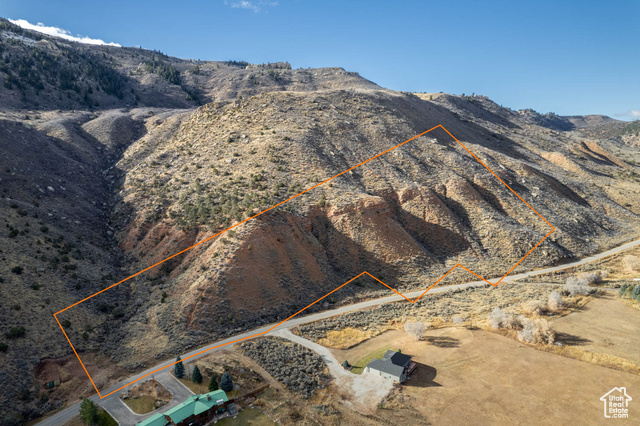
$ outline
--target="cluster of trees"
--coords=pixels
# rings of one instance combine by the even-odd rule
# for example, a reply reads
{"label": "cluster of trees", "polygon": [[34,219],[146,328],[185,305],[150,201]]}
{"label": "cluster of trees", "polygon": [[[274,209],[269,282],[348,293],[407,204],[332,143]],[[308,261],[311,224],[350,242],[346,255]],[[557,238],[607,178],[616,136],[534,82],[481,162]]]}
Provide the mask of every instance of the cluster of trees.
{"label": "cluster of trees", "polygon": [[627,284],[623,284],[620,288],[619,290],[619,294],[623,297],[628,297],[640,302],[640,285]]}
{"label": "cluster of trees", "polygon": [[57,56],[35,46],[27,46],[10,51],[0,45],[0,50],[6,50],[0,63],[0,72],[4,73],[4,87],[10,90],[16,89],[25,94],[30,87],[35,91],[36,95],[45,88],[46,83],[57,87],[64,91],[71,91],[83,97],[84,102],[91,106],[93,102],[90,97],[95,89],[123,100],[124,92],[127,81],[125,77],[108,64],[107,55],[81,51],[73,48],[63,48]]}
{"label": "cluster of trees", "polygon": [[[181,77],[180,71],[175,68],[174,66],[163,61],[162,58],[168,58],[163,54],[160,56],[154,55],[151,60],[145,61],[145,64],[147,72],[157,74],[171,84],[179,85],[186,94],[186,100],[192,100],[199,104],[201,103],[201,99],[199,91],[197,89],[186,84]],[[199,67],[196,67],[198,71],[193,74],[199,74]]]}
{"label": "cluster of trees", "polygon": [[589,286],[596,283],[601,282],[603,277],[601,272],[588,272],[586,273],[582,273],[576,276],[569,277],[566,281],[564,288],[564,292],[572,296],[579,295],[586,295],[591,293],[595,290],[589,287]]}
{"label": "cluster of trees", "polygon": [[489,321],[493,329],[508,329],[517,330],[518,339],[526,343],[549,344],[553,344],[556,336],[549,322],[543,318],[532,319],[528,318],[523,315],[517,315],[503,311],[501,308],[496,307],[489,315]]}
{"label": "cluster of trees", "polygon": [[145,61],[145,65],[148,72],[157,74],[168,82],[175,85],[180,85],[181,82],[180,73],[177,69],[170,64],[168,64],[163,61],[157,56],[154,55],[151,60]]}
{"label": "cluster of trees", "polygon": [[[219,383],[216,376],[212,372],[208,388],[209,392],[221,389],[226,392],[233,390],[233,382],[229,372],[224,372],[220,379]],[[174,375],[178,378],[184,378],[186,374],[184,365],[179,355],[176,360],[177,362],[174,367]],[[204,380],[201,372],[198,366],[195,365],[191,375],[191,381],[197,384],[201,384]]]}
{"label": "cluster of trees", "polygon": [[636,120],[626,125],[621,131],[622,134],[633,134],[637,136],[640,132],[640,120]]}
{"label": "cluster of trees", "polygon": [[246,61],[242,61],[230,60],[228,61],[226,61],[225,64],[242,68],[246,68],[249,64],[250,63]]}

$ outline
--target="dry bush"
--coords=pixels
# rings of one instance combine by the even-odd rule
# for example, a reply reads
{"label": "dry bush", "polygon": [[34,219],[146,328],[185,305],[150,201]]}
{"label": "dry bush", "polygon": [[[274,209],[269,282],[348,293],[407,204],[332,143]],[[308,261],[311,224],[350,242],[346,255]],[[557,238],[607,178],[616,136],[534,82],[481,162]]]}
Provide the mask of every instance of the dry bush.
{"label": "dry bush", "polygon": [[547,308],[545,304],[538,300],[532,300],[525,303],[523,307],[523,312],[529,315],[534,315],[538,316],[543,314]]}
{"label": "dry bush", "polygon": [[572,296],[579,295],[586,295],[590,293],[590,288],[588,287],[590,283],[588,277],[583,277],[579,276],[577,277],[569,277],[565,284],[564,290]]}
{"label": "dry bush", "polygon": [[556,312],[563,306],[563,302],[562,297],[560,293],[554,290],[549,294],[548,303],[547,305],[550,312]]}
{"label": "dry bush", "polygon": [[601,275],[601,271],[598,271],[594,272],[583,272],[578,274],[576,278],[581,279],[588,283],[586,285],[590,285],[601,282],[602,278]]}
{"label": "dry bush", "polygon": [[631,255],[627,255],[623,257],[622,262],[626,271],[631,273],[636,272],[640,272],[640,258],[637,256]]}
{"label": "dry bush", "polygon": [[533,320],[525,317],[521,317],[520,320],[523,326],[522,330],[518,331],[518,339],[526,343],[547,344],[553,344],[555,340],[555,333],[552,329],[550,323],[544,319],[537,319]]}
{"label": "dry bush", "polygon": [[426,327],[424,323],[405,323],[404,328],[407,333],[412,336],[418,340],[422,339],[423,336],[426,331]]}
{"label": "dry bush", "polygon": [[504,328],[511,329],[515,329],[520,327],[521,323],[518,317],[513,314],[502,311],[502,309],[495,307],[488,317],[492,328],[497,329]]}
{"label": "dry bush", "polygon": [[452,318],[452,323],[458,325],[463,323],[464,321],[463,317],[459,315],[457,315]]}

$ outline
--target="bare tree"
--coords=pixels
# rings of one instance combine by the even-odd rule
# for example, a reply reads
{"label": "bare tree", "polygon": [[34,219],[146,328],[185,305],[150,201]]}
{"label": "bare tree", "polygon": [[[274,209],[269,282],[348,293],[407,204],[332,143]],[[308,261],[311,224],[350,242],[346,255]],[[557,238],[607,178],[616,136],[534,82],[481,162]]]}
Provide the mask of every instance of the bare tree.
{"label": "bare tree", "polygon": [[589,294],[590,290],[588,286],[589,286],[589,279],[585,277],[569,277],[566,282],[564,288],[571,296],[580,295],[585,295]]}
{"label": "bare tree", "polygon": [[405,323],[404,328],[407,333],[412,336],[418,340],[422,339],[423,336],[426,330],[425,324],[423,323]]}
{"label": "bare tree", "polygon": [[518,318],[513,314],[505,312],[501,308],[495,307],[488,317],[492,328],[497,329],[503,328],[514,329],[520,327],[520,322]]}
{"label": "bare tree", "polygon": [[560,293],[554,290],[549,294],[548,305],[548,309],[552,312],[556,312],[562,307],[563,303],[562,297]]}

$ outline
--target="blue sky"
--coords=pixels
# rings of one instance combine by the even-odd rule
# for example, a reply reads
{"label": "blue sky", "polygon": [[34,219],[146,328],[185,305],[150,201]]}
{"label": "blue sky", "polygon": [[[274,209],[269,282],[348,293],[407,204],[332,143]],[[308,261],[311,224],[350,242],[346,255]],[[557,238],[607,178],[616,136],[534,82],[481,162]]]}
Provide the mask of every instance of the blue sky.
{"label": "blue sky", "polygon": [[640,119],[640,58],[638,46],[640,39],[640,1],[461,1],[416,1],[210,0],[53,1],[3,0],[0,4],[0,16],[62,28],[74,35],[81,35],[129,46],[140,46],[184,58],[219,60],[237,59],[255,63],[286,60],[295,68],[338,66],[357,72],[380,85],[396,90],[477,94],[487,95],[498,103],[515,109],[531,107],[541,112],[552,111],[562,115],[601,113],[624,119]]}

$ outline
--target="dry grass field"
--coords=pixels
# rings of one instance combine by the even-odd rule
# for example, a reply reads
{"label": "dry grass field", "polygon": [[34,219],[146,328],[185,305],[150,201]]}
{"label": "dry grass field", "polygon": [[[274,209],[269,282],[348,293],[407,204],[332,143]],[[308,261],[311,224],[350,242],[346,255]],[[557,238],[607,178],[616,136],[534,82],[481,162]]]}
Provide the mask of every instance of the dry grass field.
{"label": "dry grass field", "polygon": [[577,346],[582,349],[591,352],[623,358],[640,364],[640,336],[637,332],[637,327],[640,322],[640,310],[634,308],[625,303],[615,296],[608,294],[593,299],[580,310],[554,321],[554,329],[559,333],[562,340],[571,342],[571,346]]}

